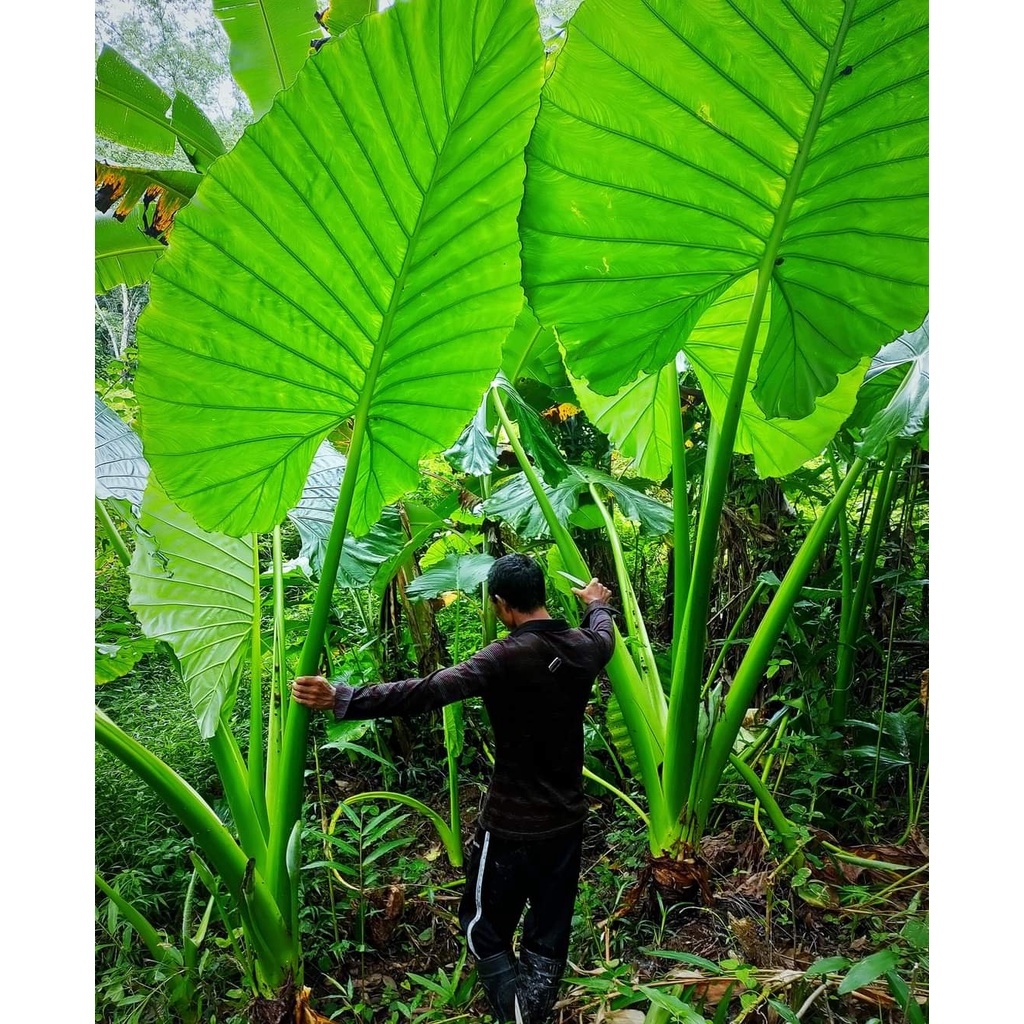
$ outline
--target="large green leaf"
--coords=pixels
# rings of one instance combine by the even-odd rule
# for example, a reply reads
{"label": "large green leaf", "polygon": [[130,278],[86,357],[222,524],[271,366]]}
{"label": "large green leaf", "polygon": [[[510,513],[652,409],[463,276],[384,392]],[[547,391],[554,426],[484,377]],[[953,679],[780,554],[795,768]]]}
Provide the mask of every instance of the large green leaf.
{"label": "large green leaf", "polygon": [[149,472],[149,466],[142,452],[141,441],[133,429],[125,423],[96,394],[95,399],[95,490],[97,498],[104,499],[110,497],[127,499],[135,511],[141,506]]}
{"label": "large green leaf", "polygon": [[474,592],[486,579],[490,568],[494,561],[493,556],[481,553],[451,554],[410,582],[406,590],[407,595],[412,599],[434,598],[445,592],[460,591],[468,594]]}
{"label": "large green leaf", "polygon": [[249,649],[253,610],[253,537],[241,539],[201,531],[190,517],[171,502],[151,474],[142,504],[137,542],[130,568],[131,587],[129,602],[148,638],[166,640],[177,656],[202,736],[208,739],[216,730],[221,710],[233,702],[239,669]]}
{"label": "large green leaf", "polygon": [[312,39],[321,35],[316,18],[317,5],[315,0],[213,0],[213,12],[221,22],[230,41],[229,59],[233,76],[248,97],[257,119],[267,111],[277,93],[290,85],[309,54]]}
{"label": "large green leaf", "polygon": [[[589,496],[589,484],[593,483],[611,492],[623,516],[639,524],[644,532],[658,537],[672,530],[672,509],[621,480],[589,467],[569,466],[567,476],[554,486],[542,485],[559,522],[566,524],[580,506],[580,495]],[[522,538],[550,537],[550,531],[525,474],[517,474],[496,489],[482,505],[486,516],[506,521]]]}
{"label": "large green leaf", "polygon": [[167,155],[173,152],[176,138],[167,115],[171,105],[171,98],[153,81],[110,46],[104,46],[96,62],[95,71],[95,133],[129,147]]}
{"label": "large green leaf", "polygon": [[883,342],[920,323],[927,308],[927,14],[926,0],[791,0],[769,3],[729,0],[585,0],[570,22],[567,40],[548,81],[530,146],[522,222],[527,295],[541,322],[556,327],[572,369],[600,393],[611,395],[642,371],[653,373],[668,363],[715,297],[756,271],[771,296],[771,318],[754,394],[768,415],[802,418]]}
{"label": "large green leaf", "polygon": [[206,176],[193,201],[176,219],[174,243],[155,269],[151,302],[140,320],[138,389],[146,454],[168,492],[205,527],[239,534],[271,528],[297,500],[315,451],[332,427],[351,416],[366,429],[364,447],[360,447],[350,528],[357,535],[367,531],[382,507],[419,482],[419,458],[449,446],[473,414],[500,361],[501,344],[522,306],[516,220],[524,174],[523,151],[538,103],[542,52],[535,9],[528,0],[414,0],[369,17],[320,48],[272,108]]}
{"label": "large green leaf", "polygon": [[588,387],[586,381],[569,373],[569,378],[581,406],[589,418],[609,439],[622,455],[633,460],[633,466],[638,474],[653,481],[663,481],[672,468],[671,417],[680,415],[678,374],[674,359],[657,373],[640,373],[635,380],[623,386],[614,396],[608,397],[599,394]]}
{"label": "large green leaf", "polygon": [[[761,322],[747,379],[734,448],[736,452],[753,455],[757,471],[763,477],[785,476],[820,454],[855,407],[859,387],[870,360],[864,358],[851,370],[839,376],[837,386],[829,393],[817,399],[812,414],[797,420],[780,417],[767,418],[752,394],[769,331],[767,318]],[[736,283],[711,305],[685,343],[685,353],[699,380],[712,415],[719,423],[723,419],[742,338],[742,323],[752,300],[756,275],[751,274]]]}

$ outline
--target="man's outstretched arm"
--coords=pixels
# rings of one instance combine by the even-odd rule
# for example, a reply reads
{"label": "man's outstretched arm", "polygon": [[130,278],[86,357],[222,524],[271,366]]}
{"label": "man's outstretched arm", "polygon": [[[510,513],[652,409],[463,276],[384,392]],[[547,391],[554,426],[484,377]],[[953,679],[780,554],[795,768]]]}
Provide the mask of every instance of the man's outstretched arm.
{"label": "man's outstretched arm", "polygon": [[357,720],[416,713],[431,710],[470,696],[481,695],[501,680],[504,669],[500,654],[500,644],[491,644],[466,661],[421,677],[356,687],[345,684],[332,684],[322,676],[305,676],[296,678],[291,684],[293,699],[313,709],[333,710],[336,719]]}

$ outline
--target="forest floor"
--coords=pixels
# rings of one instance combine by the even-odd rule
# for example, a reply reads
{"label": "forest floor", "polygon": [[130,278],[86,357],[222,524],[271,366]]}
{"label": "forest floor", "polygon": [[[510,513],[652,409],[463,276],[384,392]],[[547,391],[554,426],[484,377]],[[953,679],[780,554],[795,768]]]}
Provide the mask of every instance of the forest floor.
{"label": "forest floor", "polygon": [[[768,856],[763,839],[748,817],[735,819],[704,840],[701,851],[709,881],[704,893],[659,893],[646,862],[642,829],[636,828],[629,839],[613,803],[594,800],[587,825],[572,948],[553,1024],[641,1024],[653,990],[683,998],[709,1020],[765,1024],[786,1020],[776,1006],[788,1007],[793,1019],[807,1022],[900,1024],[916,1020],[901,1009],[884,974],[850,992],[838,992],[849,966],[892,948],[900,953],[899,973],[920,1005],[927,997],[927,839],[914,830],[902,845],[846,848],[863,859],[906,865],[907,873],[822,858],[799,893],[793,888],[794,871]],[[366,892],[366,945],[348,950],[327,971],[311,969],[306,977],[321,1012],[335,1014],[339,1001],[362,1020],[376,1024],[405,1018],[413,988],[403,981],[413,974],[434,982],[426,1002],[412,1009],[413,1018],[433,1022],[483,1019],[489,1010],[479,987],[465,984],[473,962],[459,963],[465,951],[457,920],[462,871],[449,866],[429,826],[420,821],[415,845],[432,861],[429,876],[408,885],[395,880]],[[829,973],[804,974],[810,966],[828,958],[846,958],[829,965]],[[464,840],[473,833],[472,815],[463,820]],[[816,837],[841,846],[834,837],[819,832]],[[923,964],[911,961],[923,950]]]}

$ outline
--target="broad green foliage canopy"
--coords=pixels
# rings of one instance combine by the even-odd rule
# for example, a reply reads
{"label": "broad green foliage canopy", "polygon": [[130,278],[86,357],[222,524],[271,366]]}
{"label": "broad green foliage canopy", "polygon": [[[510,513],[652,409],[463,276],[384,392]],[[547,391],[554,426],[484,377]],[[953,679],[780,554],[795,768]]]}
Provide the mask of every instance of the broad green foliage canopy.
{"label": "broad green foliage canopy", "polygon": [[[927,3],[923,0],[796,0],[792,2],[640,0],[586,0],[569,24],[567,41],[547,82],[530,148],[522,224],[526,290],[540,321],[556,327],[571,369],[600,394],[611,395],[640,372],[656,373],[687,345],[692,330],[715,299],[750,277],[770,284],[770,317],[753,395],[765,415],[800,419],[878,347],[921,322],[927,307]],[[747,317],[743,315],[733,328],[742,338]]]}
{"label": "broad green foliage canopy", "polygon": [[272,108],[205,177],[191,205],[179,213],[168,253],[157,263],[149,307],[140,320],[138,385],[141,432],[148,457],[169,495],[206,528],[237,534],[270,529],[298,499],[313,455],[330,429],[350,416],[365,426],[349,528],[364,533],[385,505],[419,482],[418,459],[451,444],[471,417],[500,362],[502,342],[522,306],[517,215],[522,197],[523,152],[537,107],[542,63],[536,12],[529,0],[414,0],[367,18],[309,58],[292,87],[280,93]]}

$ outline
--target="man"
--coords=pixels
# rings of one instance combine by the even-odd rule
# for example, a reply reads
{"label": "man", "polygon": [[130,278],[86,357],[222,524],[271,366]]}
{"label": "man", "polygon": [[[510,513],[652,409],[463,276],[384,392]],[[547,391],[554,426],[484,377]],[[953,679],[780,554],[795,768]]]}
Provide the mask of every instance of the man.
{"label": "man", "polygon": [[[574,592],[588,608],[579,629],[547,613],[543,571],[535,561],[519,553],[496,559],[488,574],[488,591],[499,619],[511,631],[466,661],[423,677],[356,688],[343,684],[333,686],[320,676],[300,677],[292,682],[293,699],[312,708],[333,709],[336,719],[362,719],[424,711],[472,696],[482,696],[495,735],[495,764],[468,859],[466,884],[460,907],[460,923],[497,1020],[541,1024],[550,1014],[568,954],[571,922],[579,875],[583,828],[587,807],[582,781],[584,712],[597,674],[609,662],[615,642],[609,590],[596,579]],[[512,951],[512,937],[528,900],[518,963]]]}

